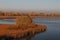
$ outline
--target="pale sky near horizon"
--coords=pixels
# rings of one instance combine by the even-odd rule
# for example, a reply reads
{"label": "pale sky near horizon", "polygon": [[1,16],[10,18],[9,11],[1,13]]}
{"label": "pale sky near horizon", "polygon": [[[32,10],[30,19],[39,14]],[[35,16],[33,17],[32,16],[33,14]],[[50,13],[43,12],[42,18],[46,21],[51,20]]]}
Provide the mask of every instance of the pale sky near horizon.
{"label": "pale sky near horizon", "polygon": [[30,10],[55,10],[53,9],[57,10],[60,10],[60,0],[0,0],[0,9],[17,9]]}

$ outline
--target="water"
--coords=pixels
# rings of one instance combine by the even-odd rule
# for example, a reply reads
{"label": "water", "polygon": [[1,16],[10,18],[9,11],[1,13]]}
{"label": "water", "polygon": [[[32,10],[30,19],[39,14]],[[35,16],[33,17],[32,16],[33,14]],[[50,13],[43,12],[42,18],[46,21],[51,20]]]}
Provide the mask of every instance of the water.
{"label": "water", "polygon": [[1,19],[0,22],[0,24],[15,24],[16,22],[16,20],[14,19]]}
{"label": "water", "polygon": [[39,25],[40,24],[42,24],[47,25],[47,29],[46,32],[38,34],[31,38],[33,39],[30,40],[60,40],[60,18],[36,18],[34,19],[33,19],[35,23]]}
{"label": "water", "polygon": [[[47,30],[43,33],[40,33],[31,38],[30,40],[60,40],[60,18],[35,18],[32,20],[36,23],[34,24],[40,25],[38,24],[43,24],[47,26]],[[17,21],[14,19],[3,19],[5,20],[0,20],[0,24],[13,24]]]}

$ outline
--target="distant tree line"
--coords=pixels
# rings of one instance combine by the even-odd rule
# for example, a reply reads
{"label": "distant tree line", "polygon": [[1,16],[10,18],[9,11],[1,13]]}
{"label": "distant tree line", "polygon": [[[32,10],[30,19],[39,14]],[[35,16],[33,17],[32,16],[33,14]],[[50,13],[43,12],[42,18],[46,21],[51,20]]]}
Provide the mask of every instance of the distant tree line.
{"label": "distant tree line", "polygon": [[50,13],[52,14],[47,14],[42,12],[38,13],[33,12],[29,13],[31,12],[27,13],[21,12],[6,12],[0,11],[0,16],[23,16],[21,15],[27,16],[25,15],[34,16],[60,16],[60,13],[54,13],[56,14]]}

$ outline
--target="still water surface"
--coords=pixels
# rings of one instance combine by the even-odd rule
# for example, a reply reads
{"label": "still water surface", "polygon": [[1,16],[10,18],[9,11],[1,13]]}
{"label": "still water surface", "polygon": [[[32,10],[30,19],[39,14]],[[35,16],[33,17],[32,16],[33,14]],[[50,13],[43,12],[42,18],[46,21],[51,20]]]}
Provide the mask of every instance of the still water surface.
{"label": "still water surface", "polygon": [[15,24],[16,22],[16,20],[14,19],[2,19],[1,21],[0,19],[0,24]]}
{"label": "still water surface", "polygon": [[[40,33],[31,38],[31,40],[60,40],[60,18],[34,18],[33,20],[37,25],[42,24],[43,24],[47,26],[47,30],[43,33]],[[4,20],[0,20],[0,24],[12,24],[16,23],[16,20],[14,19],[7,19],[9,20],[5,19]]]}
{"label": "still water surface", "polygon": [[33,19],[36,24],[42,24],[47,25],[47,29],[46,32],[35,35],[32,39],[33,40],[60,40],[60,18],[37,18]]}

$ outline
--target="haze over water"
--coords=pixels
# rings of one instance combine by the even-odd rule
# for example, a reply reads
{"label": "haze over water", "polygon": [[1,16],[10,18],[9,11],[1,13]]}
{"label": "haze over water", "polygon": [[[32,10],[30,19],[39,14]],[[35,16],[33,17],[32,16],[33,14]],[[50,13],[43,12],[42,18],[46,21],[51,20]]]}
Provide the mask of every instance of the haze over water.
{"label": "haze over water", "polygon": [[[29,11],[27,10],[32,11],[41,11],[39,10],[47,11],[45,10],[52,12],[50,11],[57,12],[55,11],[60,12],[60,0],[0,0],[0,12],[1,10],[4,11],[22,11],[20,10],[25,11]],[[40,33],[31,38],[31,40],[60,40],[60,18],[37,18],[32,20],[34,21],[34,22],[39,25],[39,24],[43,24],[47,26],[47,30],[43,33]],[[5,20],[0,20],[0,24],[15,24],[16,22],[14,18],[13,20],[11,19],[7,20],[3,19]]]}

